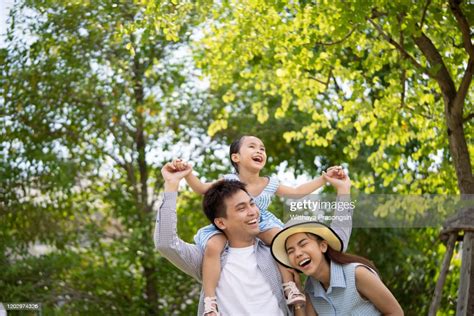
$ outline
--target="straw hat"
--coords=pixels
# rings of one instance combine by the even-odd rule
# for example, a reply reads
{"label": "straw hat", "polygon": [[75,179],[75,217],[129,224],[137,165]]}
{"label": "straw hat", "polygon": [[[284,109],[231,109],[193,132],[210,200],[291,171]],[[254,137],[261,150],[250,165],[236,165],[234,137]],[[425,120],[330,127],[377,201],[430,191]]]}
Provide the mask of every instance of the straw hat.
{"label": "straw hat", "polygon": [[343,251],[343,243],[339,236],[329,227],[321,222],[313,221],[303,221],[294,219],[287,222],[284,227],[274,238],[271,245],[271,252],[276,261],[287,267],[292,268],[288,258],[285,245],[288,237],[297,233],[311,233],[317,235],[326,240],[329,246],[335,250],[339,251]]}

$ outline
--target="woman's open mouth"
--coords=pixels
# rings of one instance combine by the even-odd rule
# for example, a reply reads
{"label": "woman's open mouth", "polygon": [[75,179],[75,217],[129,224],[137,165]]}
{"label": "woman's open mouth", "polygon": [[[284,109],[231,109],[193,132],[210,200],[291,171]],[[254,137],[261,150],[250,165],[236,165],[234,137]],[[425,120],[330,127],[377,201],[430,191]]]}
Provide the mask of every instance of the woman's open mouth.
{"label": "woman's open mouth", "polygon": [[306,267],[307,266],[311,263],[311,259],[307,258],[305,259],[304,259],[299,262],[298,261],[298,266],[302,268]]}

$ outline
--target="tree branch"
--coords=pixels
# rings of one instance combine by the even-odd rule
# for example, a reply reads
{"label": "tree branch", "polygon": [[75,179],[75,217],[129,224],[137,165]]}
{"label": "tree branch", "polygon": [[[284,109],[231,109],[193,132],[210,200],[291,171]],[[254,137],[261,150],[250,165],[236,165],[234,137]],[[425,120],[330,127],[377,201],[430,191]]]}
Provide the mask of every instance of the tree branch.
{"label": "tree branch", "polygon": [[[448,98],[449,100],[453,100],[456,94],[455,86],[451,76],[439,52],[430,39],[421,31],[421,35],[417,37],[413,36],[414,42],[420,49],[430,64],[430,76],[437,81],[442,91],[444,96]],[[433,73],[432,69],[437,69],[435,68],[439,67],[435,73]],[[451,102],[447,102],[448,105]]]}
{"label": "tree branch", "polygon": [[[402,88],[400,102],[400,108],[403,108],[405,104],[406,88],[406,71],[402,66],[401,70],[400,79]],[[404,35],[403,30],[400,29],[400,34],[399,41],[400,45],[404,50]],[[401,24],[403,19],[403,15],[399,15],[398,19],[401,26]],[[403,57],[400,53],[400,59],[404,58]]]}
{"label": "tree branch", "polygon": [[473,118],[474,118],[474,113],[470,113],[468,116],[463,119],[463,123],[467,122]]}
{"label": "tree branch", "polygon": [[431,3],[431,0],[428,0],[425,5],[423,9],[422,16],[420,23],[420,29],[424,28],[423,27],[426,16],[426,14],[428,7]]}
{"label": "tree branch", "polygon": [[329,46],[334,45],[341,43],[351,36],[356,29],[356,27],[354,27],[349,33],[345,35],[342,39],[331,42],[316,42],[315,45]]}
{"label": "tree branch", "polygon": [[112,159],[118,166],[122,168],[126,171],[127,170],[126,165],[127,162],[124,162],[122,161],[116,156],[110,152],[109,152],[103,148],[96,144],[92,141],[85,139],[85,142],[99,152],[103,152],[104,154],[105,155]]}
{"label": "tree branch", "polygon": [[412,56],[397,42],[389,35],[386,33],[384,31],[381,27],[370,18],[369,17],[369,22],[375,27],[382,36],[402,54],[403,58],[407,59],[417,68],[421,70],[426,74],[431,77],[433,77],[432,76],[429,71],[416,61],[416,59]]}
{"label": "tree branch", "polygon": [[323,81],[319,79],[314,76],[310,75],[309,78],[310,78],[325,86],[325,88],[328,88],[330,80],[332,77],[332,67],[329,71],[329,72],[326,82]]}
{"label": "tree branch", "polygon": [[464,46],[463,45],[462,43],[460,44],[456,44],[455,40],[452,36],[451,39],[453,47],[460,49]]}
{"label": "tree branch", "polygon": [[388,14],[385,12],[381,12],[374,8],[371,11],[372,15],[371,13],[370,19],[380,18],[379,17],[385,16]]}
{"label": "tree branch", "polygon": [[457,21],[459,27],[461,31],[465,50],[467,52],[471,59],[474,59],[474,47],[471,41],[470,28],[469,24],[467,20],[460,7],[462,0],[449,0],[450,8]]}
{"label": "tree branch", "polygon": [[408,110],[414,111],[412,112],[416,115],[418,115],[428,120],[433,120],[434,118],[433,116],[422,113],[416,113],[416,112],[415,108],[408,106],[410,105],[405,104],[405,108],[410,109]]}
{"label": "tree branch", "polygon": [[138,169],[140,177],[140,202],[142,206],[141,210],[147,212],[151,212],[151,207],[148,203],[148,167],[146,159],[146,138],[144,128],[144,120],[143,113],[140,109],[144,103],[144,97],[143,78],[144,68],[138,55],[134,56],[132,71],[132,79],[134,83],[134,94],[136,110],[134,114],[136,119],[137,125],[136,131],[134,139],[135,143],[135,147],[138,154],[137,162],[138,164]]}
{"label": "tree branch", "polygon": [[470,84],[471,84],[474,73],[474,58],[470,57],[468,61],[468,64],[465,71],[462,81],[456,94],[456,96],[453,102],[453,109],[458,113],[462,113],[462,110],[467,93],[469,89]]}
{"label": "tree branch", "polygon": [[337,82],[337,81],[334,75],[332,75],[332,79],[333,78],[336,90],[338,92],[342,90]]}
{"label": "tree branch", "polygon": [[119,152],[123,159],[123,164],[120,165],[125,171],[127,175],[127,179],[131,187],[132,193],[134,197],[135,206],[136,206],[138,210],[140,206],[139,201],[139,195],[138,191],[134,165],[133,157],[131,154],[131,161],[127,161],[125,152],[123,149],[122,143],[119,138],[113,125],[108,127],[117,144]]}

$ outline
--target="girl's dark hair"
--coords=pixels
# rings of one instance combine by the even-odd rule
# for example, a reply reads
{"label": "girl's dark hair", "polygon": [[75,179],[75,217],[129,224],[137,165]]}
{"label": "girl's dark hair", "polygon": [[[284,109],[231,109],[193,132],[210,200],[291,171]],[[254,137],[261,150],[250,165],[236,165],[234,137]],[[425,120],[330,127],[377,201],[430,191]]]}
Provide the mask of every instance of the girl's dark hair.
{"label": "girl's dark hair", "polygon": [[[332,248],[328,244],[328,248],[324,255],[326,259],[329,262],[333,261],[339,264],[360,263],[369,267],[378,273],[379,273],[373,262],[363,257],[338,251]],[[323,241],[324,239],[317,235],[310,233],[306,234],[313,236],[319,242]]]}
{"label": "girl's dark hair", "polygon": [[242,141],[246,136],[242,136],[237,139],[233,141],[231,145],[230,144],[229,156],[231,163],[235,170],[237,174],[239,173],[238,166],[232,159],[232,155],[236,153],[239,153],[241,147]]}

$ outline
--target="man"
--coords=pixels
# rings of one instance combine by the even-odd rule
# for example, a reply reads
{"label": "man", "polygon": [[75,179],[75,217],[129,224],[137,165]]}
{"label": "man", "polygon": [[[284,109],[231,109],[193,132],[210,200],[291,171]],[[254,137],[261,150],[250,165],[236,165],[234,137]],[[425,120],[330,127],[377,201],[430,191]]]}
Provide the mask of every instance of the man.
{"label": "man", "polygon": [[[217,290],[217,299],[222,315],[292,315],[291,311],[287,307],[281,283],[281,278],[277,265],[272,256],[269,247],[257,238],[259,231],[258,227],[259,211],[252,199],[245,189],[245,185],[237,181],[219,181],[205,194],[203,202],[207,212],[217,210],[214,223],[225,235],[228,240],[228,244],[221,257],[221,263],[222,271]],[[196,245],[186,243],[177,236],[177,225],[176,204],[179,181],[192,171],[190,167],[182,171],[176,171],[171,163],[167,163],[162,169],[162,173],[165,183],[162,203],[158,211],[154,239],[157,250],[178,268],[201,282],[201,269],[203,253]],[[341,238],[346,248],[351,232],[351,222],[334,221],[331,226]],[[348,197],[350,190],[350,181],[348,176],[341,180],[325,177],[336,189],[339,197],[343,195]],[[201,290],[198,312],[199,316],[203,315],[204,307],[204,296]],[[351,209],[339,210],[337,215],[351,215]],[[240,257],[245,260],[235,260]]]}

